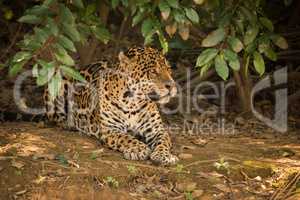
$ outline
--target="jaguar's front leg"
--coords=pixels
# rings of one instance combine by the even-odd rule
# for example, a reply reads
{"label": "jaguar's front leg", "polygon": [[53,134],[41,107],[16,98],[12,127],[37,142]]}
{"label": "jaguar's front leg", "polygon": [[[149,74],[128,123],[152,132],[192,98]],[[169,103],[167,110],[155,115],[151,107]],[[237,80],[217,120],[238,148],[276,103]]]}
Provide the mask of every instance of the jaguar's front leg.
{"label": "jaguar's front leg", "polygon": [[145,160],[149,158],[151,151],[149,147],[144,143],[140,141],[132,136],[125,133],[119,133],[115,131],[108,131],[101,136],[101,140],[105,145],[114,150],[116,150],[122,153],[123,153],[125,159],[132,160]]}
{"label": "jaguar's front leg", "polygon": [[158,112],[157,112],[150,114],[151,117],[147,119],[139,129],[138,131],[143,134],[144,137],[147,145],[152,149],[152,154],[151,152],[150,159],[155,163],[165,165],[171,165],[175,164],[178,160],[178,158],[170,152],[172,146],[171,139],[165,127],[164,126],[162,121]]}
{"label": "jaguar's front leg", "polygon": [[178,160],[177,156],[174,155],[170,153],[171,147],[171,141],[169,136],[168,133],[164,132],[161,132],[160,134],[159,132],[156,140],[152,146],[153,146],[153,151],[150,156],[150,159],[155,163],[165,165],[171,165],[175,164]]}

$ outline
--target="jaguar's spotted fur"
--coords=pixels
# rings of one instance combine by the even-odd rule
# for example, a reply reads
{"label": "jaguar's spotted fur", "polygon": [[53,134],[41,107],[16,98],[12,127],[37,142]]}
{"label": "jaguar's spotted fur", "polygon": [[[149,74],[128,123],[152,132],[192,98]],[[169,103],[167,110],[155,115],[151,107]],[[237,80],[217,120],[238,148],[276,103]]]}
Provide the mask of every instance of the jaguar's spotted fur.
{"label": "jaguar's spotted fur", "polygon": [[47,107],[47,114],[49,119],[76,129],[89,135],[94,135],[110,148],[122,152],[126,159],[135,160],[144,160],[149,158],[156,163],[165,164],[173,164],[179,159],[170,153],[171,145],[171,141],[168,133],[161,119],[157,103],[163,104],[168,102],[171,97],[175,96],[177,91],[175,83],[171,76],[171,69],[166,59],[159,51],[149,47],[136,47],[128,50],[125,54],[121,52],[119,55],[119,61],[114,63],[106,61],[101,61],[91,65],[80,73],[88,80],[86,84],[78,83],[69,80],[65,80],[60,95],[53,101],[51,101],[47,92],[45,94],[45,99]]}

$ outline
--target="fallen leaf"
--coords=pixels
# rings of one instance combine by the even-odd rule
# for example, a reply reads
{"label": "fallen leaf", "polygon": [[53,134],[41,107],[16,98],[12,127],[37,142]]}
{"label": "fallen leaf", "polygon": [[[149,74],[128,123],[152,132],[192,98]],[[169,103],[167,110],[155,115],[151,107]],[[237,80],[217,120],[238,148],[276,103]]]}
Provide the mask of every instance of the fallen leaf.
{"label": "fallen leaf", "polygon": [[205,192],[202,190],[194,190],[192,193],[192,197],[195,198],[202,196],[202,194]]}
{"label": "fallen leaf", "polygon": [[261,182],[262,180],[263,179],[259,176],[257,176],[253,179],[256,181]]}
{"label": "fallen leaf", "polygon": [[184,183],[180,183],[176,184],[176,189],[180,192],[191,192],[195,190],[197,186],[197,183],[195,182],[182,182]]}
{"label": "fallen leaf", "polygon": [[12,160],[11,165],[12,166],[18,169],[22,169],[25,165],[26,164],[20,161],[18,161]]}
{"label": "fallen leaf", "polygon": [[56,156],[53,154],[38,154],[40,153],[33,155],[33,159],[35,160],[40,159],[50,160],[54,160]]}
{"label": "fallen leaf", "polygon": [[178,155],[179,158],[184,159],[190,159],[194,156],[191,154],[182,153]]}
{"label": "fallen leaf", "polygon": [[69,165],[74,166],[72,167],[80,168],[80,167],[76,162],[69,160],[67,161]]}
{"label": "fallen leaf", "polygon": [[26,188],[25,190],[22,190],[15,193],[15,195],[22,195],[26,193],[27,192]]}
{"label": "fallen leaf", "polygon": [[39,175],[37,179],[33,181],[38,184],[39,184],[43,182],[45,182],[43,181],[47,178],[46,177]]}
{"label": "fallen leaf", "polygon": [[197,139],[192,141],[193,144],[203,147],[204,146],[208,143],[208,141],[204,139],[199,138]]}
{"label": "fallen leaf", "polygon": [[230,192],[230,190],[226,185],[222,184],[217,184],[213,186],[223,192],[228,193]]}

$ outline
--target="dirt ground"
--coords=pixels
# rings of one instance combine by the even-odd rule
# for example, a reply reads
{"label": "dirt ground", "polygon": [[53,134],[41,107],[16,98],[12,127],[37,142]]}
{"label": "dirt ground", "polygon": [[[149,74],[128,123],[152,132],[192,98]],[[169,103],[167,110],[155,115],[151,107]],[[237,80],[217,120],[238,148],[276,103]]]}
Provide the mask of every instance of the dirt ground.
{"label": "dirt ground", "polygon": [[104,199],[121,200],[132,199],[136,200],[157,199],[177,200],[184,199],[190,200],[195,199],[207,200],[220,199],[243,199],[247,200],[274,199],[300,199],[296,194],[300,187],[300,144],[300,136],[298,131],[291,131],[287,134],[270,133],[264,129],[264,134],[236,134],[219,136],[213,135],[178,134],[180,130],[174,130],[172,136],[174,140],[174,147],[173,152],[180,157],[180,162],[174,166],[164,167],[152,165],[149,161],[137,162],[124,160],[121,155],[104,147],[94,138],[63,130],[59,128],[45,126],[43,123],[5,122],[0,125],[0,199],[6,200],[13,199],[28,199],[32,200],[61,199],[75,200],[84,199]]}

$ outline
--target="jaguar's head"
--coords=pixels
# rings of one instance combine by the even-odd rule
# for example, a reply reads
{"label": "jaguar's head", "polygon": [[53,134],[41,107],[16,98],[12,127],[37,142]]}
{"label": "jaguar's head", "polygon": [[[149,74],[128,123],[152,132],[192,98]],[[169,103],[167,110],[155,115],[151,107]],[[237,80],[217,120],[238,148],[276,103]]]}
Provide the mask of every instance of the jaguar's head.
{"label": "jaguar's head", "polygon": [[171,69],[169,63],[161,52],[157,50],[150,47],[136,47],[128,50],[125,54],[121,52],[119,55],[120,65],[129,73],[131,78],[135,80],[138,90],[143,93],[145,97],[160,104],[164,104],[169,102],[170,98],[175,96],[177,92],[176,84],[171,75]]}

